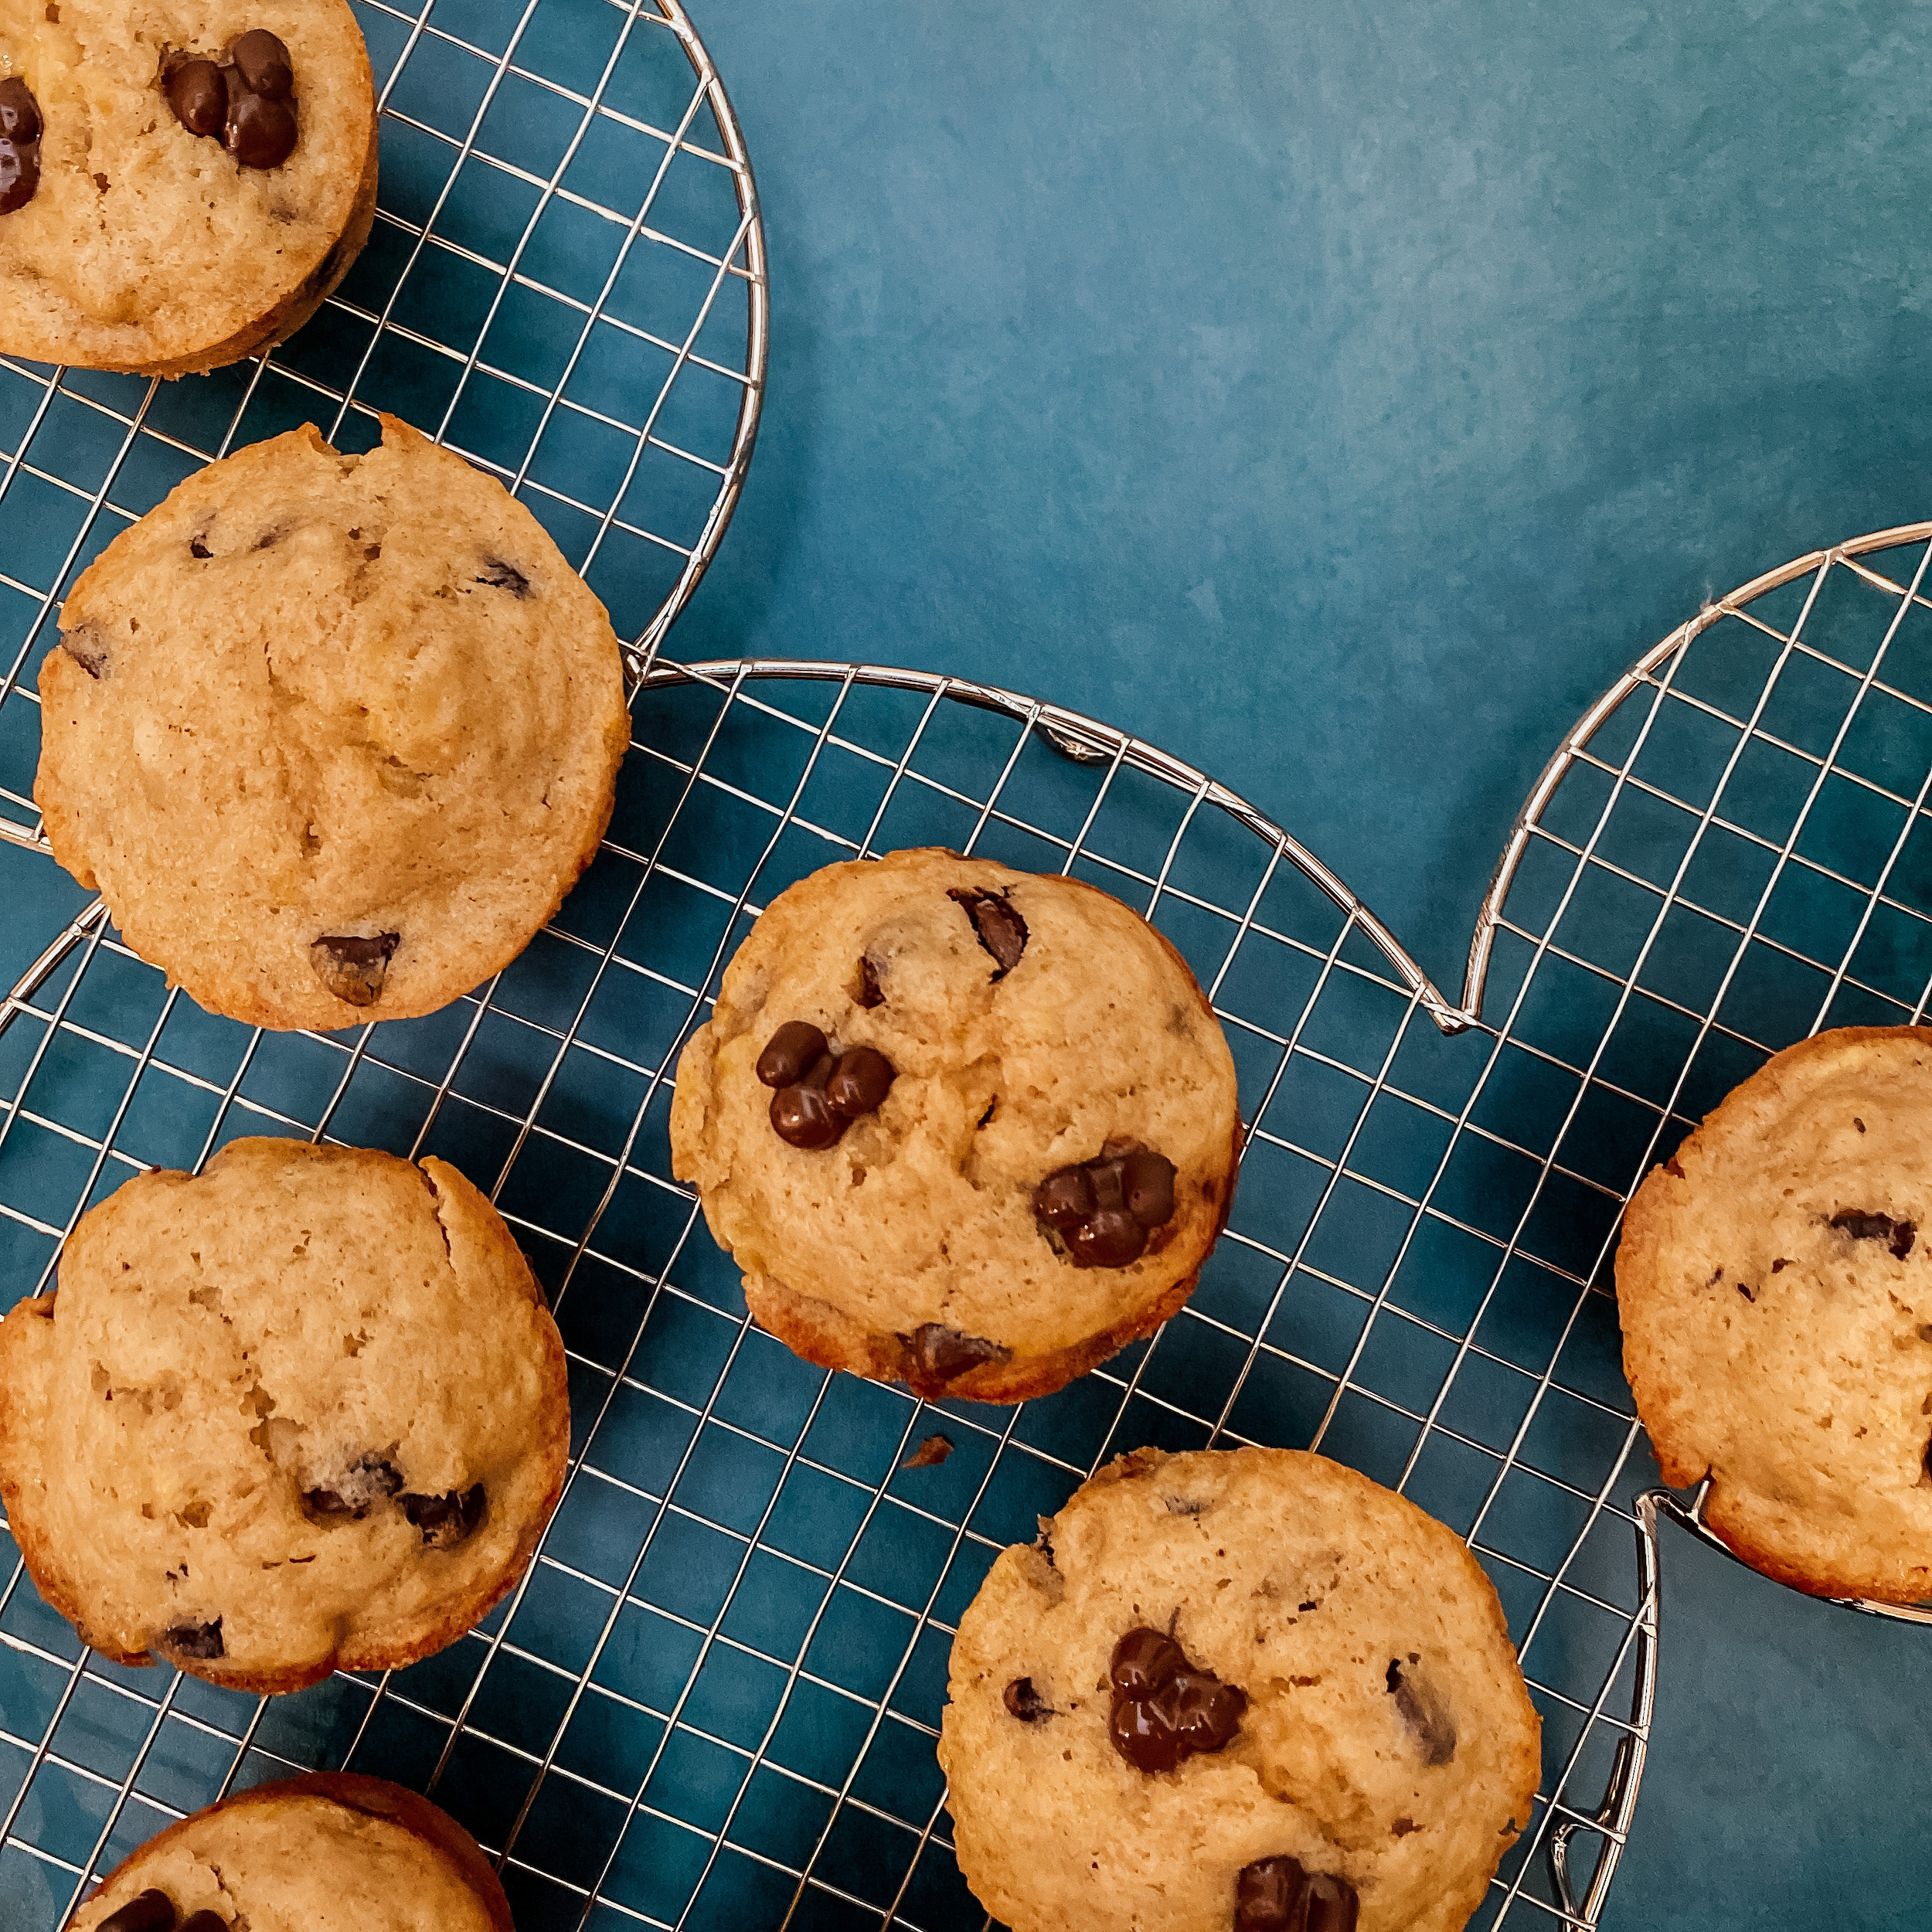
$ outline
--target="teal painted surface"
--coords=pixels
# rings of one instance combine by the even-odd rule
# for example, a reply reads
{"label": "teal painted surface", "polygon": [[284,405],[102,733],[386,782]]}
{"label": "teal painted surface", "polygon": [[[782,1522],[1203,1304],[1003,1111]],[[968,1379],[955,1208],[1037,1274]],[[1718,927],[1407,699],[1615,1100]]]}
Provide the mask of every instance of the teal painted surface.
{"label": "teal painted surface", "polygon": [[[771,232],[774,328],[771,394],[750,488],[719,563],[672,639],[676,655],[835,655],[912,663],[1012,683],[1145,733],[1246,792],[1336,865],[1446,983],[1457,978],[1475,903],[1518,801],[1557,736],[1617,670],[1708,597],[1815,545],[1932,513],[1924,464],[1931,386],[1923,209],[1932,177],[1932,10],[1894,5],[1449,5],[940,6],[741,0],[702,22],[747,128]],[[1635,1834],[1605,1923],[1615,1932],[1665,1927],[1920,1926],[1932,1895],[1932,1641],[1803,1602],[1668,1535],[1663,1706]]]}

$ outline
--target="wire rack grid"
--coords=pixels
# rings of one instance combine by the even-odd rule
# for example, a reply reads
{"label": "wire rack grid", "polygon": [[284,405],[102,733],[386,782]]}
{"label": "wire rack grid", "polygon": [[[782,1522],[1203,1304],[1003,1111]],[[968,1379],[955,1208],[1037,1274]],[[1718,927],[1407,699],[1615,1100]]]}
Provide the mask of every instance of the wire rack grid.
{"label": "wire rack grid", "polygon": [[263,437],[312,421],[340,448],[361,451],[378,440],[379,412],[399,414],[502,480],[538,518],[608,607],[634,674],[647,662],[708,566],[739,498],[753,447],[766,372],[769,321],[764,240],[748,151],[722,80],[677,0],[350,0],[369,49],[378,89],[382,149],[379,204],[369,242],[338,291],[294,337],[264,356],[175,383],[0,359],[0,838],[36,836],[31,784],[39,741],[35,676],[66,590],[104,545],[202,464]]}
{"label": "wire rack grid", "polygon": [[[850,665],[658,664],[647,676],[607,844],[555,924],[498,981],[432,1019],[326,1036],[264,1035],[204,1015],[124,949],[97,906],[76,918],[15,992],[0,1040],[0,1233],[22,1290],[50,1277],[60,1237],[80,1211],[143,1164],[192,1166],[237,1133],[290,1132],[450,1158],[494,1194],[547,1287],[570,1354],[577,1440],[566,1494],[524,1584],[475,1634],[412,1670],[259,1702],[83,1655],[15,1566],[0,1603],[0,1895],[22,1924],[50,1927],[100,1869],[173,1815],[294,1766],[347,1764],[427,1788],[498,1859],[522,1926],[980,1926],[953,1862],[934,1748],[952,1628],[992,1557],[1121,1449],[1253,1441],[1317,1446],[1396,1486],[1468,1536],[1497,1583],[1545,1723],[1546,1774],[1532,1828],[1509,1858],[1479,1920],[1594,1923],[1634,1801],[1654,1681],[1654,1605],[1638,1502],[1644,1461],[1618,1368],[1614,1307],[1591,1279],[1622,1194],[1577,1165],[1537,1084],[1548,1062],[1512,1020],[1495,1027],[1451,1007],[1334,877],[1265,818],[1187,766],[1074,714],[956,680]],[[1229,1031],[1249,1131],[1231,1226],[1183,1316],[1064,1392],[1009,1410],[941,1403],[808,1368],[749,1323],[736,1277],[670,1172],[665,1124],[674,1061],[738,940],[774,892],[834,857],[935,842],[1087,878],[1144,909],[1191,960]]]}

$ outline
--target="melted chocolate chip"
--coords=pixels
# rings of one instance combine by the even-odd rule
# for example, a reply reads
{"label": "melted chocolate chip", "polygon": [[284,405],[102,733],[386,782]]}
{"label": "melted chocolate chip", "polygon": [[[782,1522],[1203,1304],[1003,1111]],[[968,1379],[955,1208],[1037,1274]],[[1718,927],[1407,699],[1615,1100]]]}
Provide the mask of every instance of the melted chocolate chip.
{"label": "melted chocolate chip", "polygon": [[175,1923],[175,1911],[168,1893],[157,1888],[145,1890],[100,1923],[98,1932],[165,1932]]}
{"label": "melted chocolate chip", "polygon": [[988,1338],[971,1335],[944,1324],[928,1323],[900,1338],[913,1356],[913,1366],[920,1378],[929,1383],[944,1383],[955,1379],[987,1363],[1009,1359],[1012,1352]]}
{"label": "melted chocolate chip", "polygon": [[180,1925],[178,1932],[229,1932],[228,1924],[212,1910],[203,1910],[195,1914]]}
{"label": "melted chocolate chip", "polygon": [[874,1009],[883,1002],[884,998],[875,965],[869,957],[861,957],[859,990],[855,996],[858,1004],[866,1009]]}
{"label": "melted chocolate chip", "polygon": [[1233,1932],[1354,1932],[1358,1915],[1358,1896],[1348,1881],[1331,1874],[1308,1872],[1297,1859],[1284,1855],[1258,1860],[1243,1868],[1238,1876]]}
{"label": "melted chocolate chip", "polygon": [[849,1120],[877,1111],[886,1097],[894,1078],[894,1070],[886,1057],[874,1048],[857,1044],[840,1054],[826,1086],[827,1099],[833,1109]]}
{"label": "melted chocolate chip", "polygon": [[33,199],[40,180],[40,139],[44,127],[37,101],[25,81],[17,77],[0,80],[0,216],[15,211]]}
{"label": "melted chocolate chip", "polygon": [[60,647],[91,678],[99,681],[108,669],[111,654],[105,637],[99,629],[90,624],[81,624],[71,631],[61,634]]}
{"label": "melted chocolate chip", "polygon": [[365,1454],[345,1472],[340,1490],[318,1488],[304,1492],[303,1502],[306,1512],[315,1519],[362,1520],[377,1501],[396,1496],[402,1488],[402,1474],[383,1458]]}
{"label": "melted chocolate chip", "polygon": [[767,1087],[782,1087],[796,1082],[829,1050],[826,1037],[820,1029],[804,1021],[785,1022],[774,1034],[756,1062],[757,1078]]}
{"label": "melted chocolate chip", "polygon": [[1109,1735],[1116,1750],[1145,1774],[1172,1771],[1191,1754],[1219,1750],[1235,1736],[1248,1699],[1238,1687],[1223,1682],[1213,1672],[1192,1665],[1175,1639],[1147,1626],[1127,1632],[1116,1645],[1109,1668],[1114,1693]]}
{"label": "melted chocolate chip", "polygon": [[293,89],[292,64],[287,47],[277,36],[267,30],[257,29],[243,32],[230,49],[230,58],[250,90],[257,95],[272,100],[286,99]]}
{"label": "melted chocolate chip", "polygon": [[1426,1765],[1438,1767],[1451,1761],[1457,1747],[1458,1733],[1455,1723],[1440,1693],[1432,1685],[1406,1671],[1400,1660],[1391,1660],[1386,1672],[1386,1688],[1395,1699],[1398,1713],[1421,1749]]}
{"label": "melted chocolate chip", "polygon": [[1003,1701],[1007,1711],[1018,1720],[1029,1725],[1053,1714],[1053,1708],[1041,1699],[1029,1677],[1021,1677],[1011,1681],[1004,1689]]}
{"label": "melted chocolate chip", "polygon": [[1104,1155],[1082,1165],[1063,1168],[1048,1175],[1035,1192],[1036,1213],[1060,1233],[1076,1266],[1117,1267],[1130,1265],[1145,1252],[1151,1230],[1165,1224],[1173,1215],[1175,1168],[1164,1156],[1151,1150],[1138,1149],[1123,1155]]}
{"label": "melted chocolate chip", "polygon": [[172,1627],[164,1633],[162,1641],[171,1655],[193,1660],[206,1661],[220,1658],[226,1655],[222,1630],[223,1619],[219,1617],[208,1623],[182,1624]]}
{"label": "melted chocolate chip", "polygon": [[489,559],[485,563],[485,573],[475,581],[491,587],[509,590],[518,598],[526,598],[529,594],[529,581],[522,572],[502,560]]}
{"label": "melted chocolate chip", "polygon": [[213,555],[205,543],[205,536],[197,536],[191,539],[190,546],[191,555],[199,560],[207,560]]}
{"label": "melted chocolate chip", "polygon": [[478,1483],[464,1492],[452,1492],[439,1496],[406,1494],[399,1498],[408,1522],[420,1531],[424,1545],[437,1548],[447,1548],[460,1543],[472,1533],[483,1519],[485,1500],[485,1487]]}
{"label": "melted chocolate chip", "polygon": [[1883,1213],[1870,1213],[1847,1209],[1831,1216],[1830,1226],[1857,1240],[1873,1240],[1886,1243],[1894,1257],[1902,1260],[1910,1254],[1916,1237],[1916,1224],[1910,1219],[1896,1219]]}
{"label": "melted chocolate chip", "polygon": [[997,969],[991,977],[995,981],[1005,977],[1020,960],[1029,937],[1028,928],[1019,913],[1011,906],[1005,894],[975,889],[952,889],[947,895],[961,906],[972,924],[981,947],[995,959]]}
{"label": "melted chocolate chip", "polygon": [[314,942],[308,949],[311,967],[328,992],[348,1004],[359,1007],[373,1005],[379,998],[390,961],[400,942],[400,934],[392,932],[371,936],[325,936]]}
{"label": "melted chocolate chip", "polygon": [[231,66],[223,70],[228,94],[226,119],[223,131],[223,145],[244,166],[260,170],[273,169],[287,160],[297,143],[298,129],[294,109],[288,100],[261,95],[250,87],[238,67]]}
{"label": "melted chocolate chip", "polygon": [[849,1121],[832,1107],[824,1089],[838,1063],[834,1056],[823,1053],[801,1078],[777,1090],[770,1104],[769,1117],[775,1132],[790,1145],[806,1151],[818,1151],[832,1146],[840,1138]]}
{"label": "melted chocolate chip", "polygon": [[165,83],[165,92],[170,106],[181,124],[196,137],[219,137],[227,116],[228,90],[220,68],[213,60],[199,59],[188,61],[174,70]]}

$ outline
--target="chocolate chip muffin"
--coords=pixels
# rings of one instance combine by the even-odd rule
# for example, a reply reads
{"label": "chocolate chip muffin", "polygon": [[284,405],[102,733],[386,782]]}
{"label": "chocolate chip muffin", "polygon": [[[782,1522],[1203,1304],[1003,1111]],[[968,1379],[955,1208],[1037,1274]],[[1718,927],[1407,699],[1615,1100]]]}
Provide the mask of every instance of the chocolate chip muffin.
{"label": "chocolate chip muffin", "polygon": [[712,1233],[739,1262],[754,1318],[807,1360],[879,1379],[903,1379],[920,1393],[1009,1403],[1056,1389],[1175,1313],[1189,1295],[1230,1206],[1240,1131],[1233,1060],[1214,1015],[1179,954],[1138,913],[1090,886],[931,849],[826,867],[781,893],[764,912],[726,971],[713,1017],[687,1044],[679,1067],[670,1128],[675,1174],[697,1185]]}
{"label": "chocolate chip muffin", "polygon": [[485,1614],[526,1569],[560,1491],[568,1453],[568,1400],[562,1343],[529,1268],[495,1210],[456,1170],[432,1158],[419,1168],[385,1154],[259,1138],[230,1143],[197,1178],[168,1171],[141,1175],[81,1219],[61,1254],[57,1292],[20,1303],[0,1324],[0,1483],[13,1536],[42,1594],[97,1651],[126,1665],[162,1660],[213,1682],[257,1692],[294,1690],[340,1669],[397,1668],[447,1645]]}
{"label": "chocolate chip muffin", "polygon": [[604,611],[534,518],[495,481],[388,417],[379,449],[339,457],[311,427],[250,447],[192,477],[106,548],[65,601],[61,642],[41,666],[43,742],[36,794],[56,857],[86,886],[99,888],[129,944],[210,1010],[265,1027],[327,1029],[431,1012],[509,964],[549,917],[597,848],[629,736],[620,655]]}
{"label": "chocolate chip muffin", "polygon": [[1458,1536],[1401,1497],[1314,1454],[1249,1448],[1171,1455],[1145,1449],[1122,1458],[1080,1488],[1034,1544],[1002,1552],[958,1624],[940,1746],[960,1868],[981,1905],[1015,1932],[1455,1932],[1478,1905],[1504,1851],[1529,1821],[1539,1774],[1539,1730],[1492,1587]]}
{"label": "chocolate chip muffin", "polygon": [[1932,1089],[1932,1029],[1842,1029],[1781,1052],[1734,1091],[1641,1187],[1628,1206],[1615,1268],[1626,1371],[1666,1482],[1683,1487],[1711,1477],[1705,1520],[1740,1556],[1781,1581],[1814,1593],[1906,1604],[1932,1598],[1932,1172],[1925,1159],[1926,1096]]}
{"label": "chocolate chip muffin", "polygon": [[68,1932],[275,1932],[281,1928],[354,1927],[357,1932],[515,1932],[509,1910],[497,1876],[472,1838],[439,1808],[411,1791],[374,1777],[320,1773],[259,1786],[179,1821],[129,1855],[69,1922]]}
{"label": "chocolate chip muffin", "polygon": [[284,338],[310,316],[345,274],[366,240],[375,211],[377,167],[377,107],[367,53],[352,8],[342,0],[8,0],[0,6],[0,352],[46,362],[172,376],[233,362]]}

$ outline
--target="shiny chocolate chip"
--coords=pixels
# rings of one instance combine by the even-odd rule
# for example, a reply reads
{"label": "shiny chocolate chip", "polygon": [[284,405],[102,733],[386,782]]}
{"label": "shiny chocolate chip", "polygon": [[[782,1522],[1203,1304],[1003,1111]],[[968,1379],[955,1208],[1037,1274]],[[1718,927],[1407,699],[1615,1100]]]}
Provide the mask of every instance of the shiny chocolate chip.
{"label": "shiny chocolate chip", "polygon": [[1063,1232],[1072,1230],[1095,1211],[1096,1204],[1092,1182],[1084,1167],[1070,1166],[1050,1174],[1036,1192],[1036,1210],[1040,1217]]}
{"label": "shiny chocolate chip", "polygon": [[188,61],[174,70],[165,83],[165,93],[170,106],[182,125],[196,137],[220,137],[226,118],[228,100],[227,87],[220,68],[213,60],[199,59]]}
{"label": "shiny chocolate chip", "polygon": [[1434,1686],[1414,1674],[1399,1660],[1391,1660],[1386,1675],[1386,1688],[1395,1700],[1398,1715],[1416,1740],[1427,1765],[1437,1767],[1452,1760],[1458,1743],[1458,1728],[1444,1700]]}
{"label": "shiny chocolate chip", "polygon": [[228,94],[226,123],[223,130],[223,145],[243,165],[260,170],[273,169],[284,162],[296,145],[298,131],[295,111],[288,100],[259,94],[249,87],[236,67],[224,70]]}
{"label": "shiny chocolate chip", "polygon": [[420,1531],[424,1545],[438,1549],[451,1547],[464,1540],[482,1522],[485,1501],[485,1487],[480,1483],[464,1492],[453,1492],[440,1495],[405,1494],[399,1498],[408,1522]]}
{"label": "shiny chocolate chip", "polygon": [[972,1335],[944,1324],[928,1323],[900,1338],[911,1354],[913,1367],[920,1379],[930,1383],[948,1383],[988,1363],[1009,1359],[1010,1351],[988,1338]]}
{"label": "shiny chocolate chip", "polygon": [[895,1077],[895,1070],[885,1055],[872,1047],[860,1045],[849,1047],[839,1056],[826,1083],[826,1098],[834,1111],[849,1120],[875,1111],[884,1101]]}
{"label": "shiny chocolate chip", "polygon": [[1219,1750],[1236,1736],[1248,1700],[1242,1689],[1221,1681],[1214,1672],[1194,1665],[1175,1639],[1147,1626],[1127,1632],[1115,1646],[1109,1669],[1114,1693],[1109,1726],[1110,1738],[1117,1752],[1144,1773],[1155,1774],[1173,1770],[1190,1755]]}
{"label": "shiny chocolate chip", "polygon": [[230,49],[230,57],[251,91],[266,98],[278,100],[287,97],[293,88],[292,63],[287,47],[277,36],[265,29],[256,29],[241,34]]}
{"label": "shiny chocolate chip", "polygon": [[790,1021],[778,1027],[756,1062],[757,1077],[762,1083],[777,1089],[794,1083],[829,1050],[824,1032],[807,1022]]}
{"label": "shiny chocolate chip", "polygon": [[196,1913],[179,1927],[179,1932],[229,1932],[228,1924],[212,1910],[203,1910]]}
{"label": "shiny chocolate chip", "polygon": [[145,1890],[100,1923],[97,1932],[165,1932],[175,1925],[175,1910],[168,1893],[157,1888]]}
{"label": "shiny chocolate chip", "polygon": [[321,937],[308,950],[311,967],[326,989],[337,998],[356,1007],[372,1005],[379,998],[389,963],[400,942],[400,934],[393,932],[369,936],[341,935]]}
{"label": "shiny chocolate chip", "polygon": [[1845,1209],[1832,1216],[1829,1225],[1857,1240],[1870,1240],[1884,1243],[1895,1257],[1902,1260],[1910,1256],[1916,1236],[1916,1224],[1910,1219],[1896,1219],[1883,1213],[1874,1213]]}
{"label": "shiny chocolate chip", "polygon": [[40,138],[43,132],[43,120],[36,100],[25,81],[17,77],[0,80],[0,215],[14,212],[32,199],[40,180]]}
{"label": "shiny chocolate chip", "polygon": [[303,1503],[307,1514],[319,1520],[362,1520],[376,1502],[395,1496],[402,1489],[402,1475],[386,1458],[366,1454],[350,1467],[342,1478],[339,1490],[319,1487],[304,1492]]}
{"label": "shiny chocolate chip", "polygon": [[1136,1222],[1148,1230],[1161,1226],[1172,1218],[1175,1206],[1174,1185],[1176,1172],[1174,1164],[1152,1149],[1138,1149],[1126,1155],[1121,1164],[1121,1184],[1125,1208]]}
{"label": "shiny chocolate chip", "polygon": [[1019,913],[1011,906],[1005,894],[975,889],[952,889],[947,895],[964,909],[984,950],[994,958],[997,969],[991,977],[995,981],[1003,978],[1019,961],[1028,940],[1028,928]]}
{"label": "shiny chocolate chip", "polygon": [[849,1122],[832,1107],[825,1089],[837,1062],[829,1053],[821,1056],[802,1078],[777,1090],[770,1104],[769,1116],[774,1131],[789,1145],[804,1151],[820,1151],[836,1143]]}
{"label": "shiny chocolate chip", "polygon": [[484,575],[475,580],[479,583],[495,587],[509,590],[520,600],[529,595],[529,583],[526,576],[515,566],[501,560],[486,560]]}
{"label": "shiny chocolate chip", "polygon": [[1031,1724],[1053,1714],[1053,1708],[1041,1698],[1029,1677],[1019,1677],[1009,1682],[1003,1692],[1003,1702],[1008,1712],[1021,1722]]}
{"label": "shiny chocolate chip", "polygon": [[1243,1868],[1237,1878],[1234,1932],[1353,1932],[1357,1922],[1358,1897],[1349,1882],[1330,1873],[1309,1873],[1295,1859],[1284,1855],[1257,1860]]}
{"label": "shiny chocolate chip", "polygon": [[1151,1231],[1172,1219],[1175,1207],[1173,1164],[1153,1149],[1136,1149],[1055,1170],[1035,1190],[1035,1211],[1039,1218],[1060,1233],[1073,1264],[1083,1267],[1129,1266],[1145,1252]]}
{"label": "shiny chocolate chip", "polygon": [[209,1623],[185,1624],[169,1628],[164,1634],[163,1644],[173,1655],[192,1660],[207,1661],[220,1658],[226,1655],[223,1633],[223,1619],[218,1617]]}
{"label": "shiny chocolate chip", "polygon": [[1148,1232],[1123,1209],[1102,1209],[1073,1229],[1066,1236],[1067,1250],[1077,1267],[1115,1268],[1130,1265],[1145,1251]]}
{"label": "shiny chocolate chip", "polygon": [[80,624],[71,631],[61,634],[60,647],[90,677],[99,681],[108,670],[111,655],[105,635],[93,624]]}

